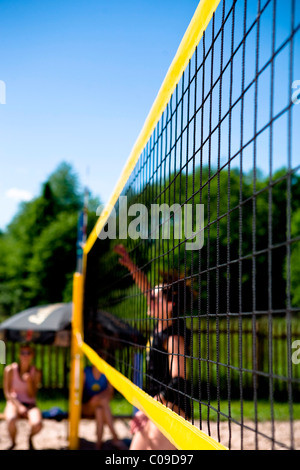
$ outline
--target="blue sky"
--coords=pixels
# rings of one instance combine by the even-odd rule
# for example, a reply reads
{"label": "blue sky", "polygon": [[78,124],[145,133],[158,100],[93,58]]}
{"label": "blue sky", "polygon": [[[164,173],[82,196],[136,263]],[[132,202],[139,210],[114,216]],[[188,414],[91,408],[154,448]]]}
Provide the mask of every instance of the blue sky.
{"label": "blue sky", "polygon": [[[7,90],[6,105],[0,105],[0,228],[4,228],[16,212],[19,202],[39,194],[41,185],[62,160],[72,163],[80,178],[103,203],[107,201],[119,176],[188,25],[198,4],[198,0],[156,0],[150,1],[88,0],[0,0],[0,79],[6,83]],[[282,91],[283,75],[286,71],[288,52],[284,51],[278,60],[275,87],[278,109],[289,100],[287,86]],[[286,143],[281,140],[278,128],[274,159],[278,167],[286,163]],[[281,18],[278,30],[278,44],[283,40],[289,30],[289,25],[284,22],[286,1],[278,0]],[[249,3],[255,19],[255,1]],[[299,34],[296,50],[295,57],[299,52]],[[267,172],[267,164],[261,163],[261,167]],[[297,110],[298,125],[300,105]],[[253,73],[251,63],[248,70]]]}
{"label": "blue sky", "polygon": [[[82,182],[88,184],[93,193],[99,195],[104,203],[108,198],[131,150],[183,35],[198,4],[197,0],[134,1],[68,0],[0,0],[0,79],[6,83],[6,105],[0,105],[0,158],[1,162],[0,185],[0,228],[4,227],[16,212],[19,200],[39,193],[41,184],[62,160],[72,163]],[[89,177],[85,176],[89,167]]]}

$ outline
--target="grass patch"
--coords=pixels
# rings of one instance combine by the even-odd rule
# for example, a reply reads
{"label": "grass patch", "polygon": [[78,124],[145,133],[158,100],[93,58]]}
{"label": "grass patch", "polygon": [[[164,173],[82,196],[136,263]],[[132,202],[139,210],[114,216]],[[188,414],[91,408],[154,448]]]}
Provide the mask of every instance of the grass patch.
{"label": "grass patch", "polygon": [[[39,408],[43,411],[48,410],[54,407],[58,407],[67,413],[69,404],[68,402],[69,398],[67,393],[59,390],[44,390],[39,390],[37,402]],[[133,406],[118,393],[115,393],[115,395],[111,402],[111,410],[114,415],[128,415],[132,414],[133,410]],[[0,390],[0,413],[3,413],[6,404],[2,390]]]}
{"label": "grass patch", "polygon": [[[47,410],[53,407],[59,407],[64,411],[68,411],[68,394],[58,390],[40,390],[38,397],[38,406],[42,411]],[[111,402],[111,408],[113,415],[130,415],[133,411],[133,406],[124,398],[120,394],[116,392],[114,397]],[[257,418],[259,422],[271,421],[271,409],[270,402],[263,400],[259,400],[257,404]],[[290,417],[289,412],[289,403],[274,402],[274,419],[277,421],[289,421]],[[207,404],[201,404],[201,416],[202,420],[207,420],[208,412],[210,421],[217,421],[218,417],[218,405],[217,401],[211,401],[209,410]],[[255,410],[253,401],[243,401],[243,419],[255,421]],[[241,402],[234,399],[231,403],[231,417],[237,421],[241,421]],[[220,420],[227,421],[229,414],[228,403],[221,400],[220,405]],[[300,402],[293,404],[293,416],[294,420],[300,420]],[[200,411],[198,403],[194,403],[194,420],[200,420]],[[2,391],[0,391],[0,413],[4,413],[5,401]]]}
{"label": "grass patch", "polygon": [[[59,407],[64,411],[68,411],[68,395],[60,390],[44,390],[39,390],[37,402],[38,406],[42,411],[47,410],[53,407]],[[2,390],[0,390],[0,413],[3,413],[6,404]]]}
{"label": "grass patch", "polygon": [[[233,420],[240,422],[242,415],[244,420],[248,420],[255,421],[256,411],[255,413],[254,401],[243,401],[243,412],[241,409],[241,403],[237,400],[233,400],[230,405],[230,414]],[[289,403],[274,402],[273,413],[275,421],[289,421],[290,417]],[[271,421],[272,418],[270,401],[260,400],[257,403],[257,420],[260,422]],[[201,414],[202,420],[206,420],[209,414],[210,421],[217,421],[218,417],[218,405],[217,401],[211,401],[209,410],[207,405],[201,405]],[[228,402],[222,401],[220,403],[220,421],[227,421],[229,414]],[[300,403],[293,404],[293,416],[294,420],[300,420]],[[200,419],[200,412],[198,404],[194,404],[194,419]]]}

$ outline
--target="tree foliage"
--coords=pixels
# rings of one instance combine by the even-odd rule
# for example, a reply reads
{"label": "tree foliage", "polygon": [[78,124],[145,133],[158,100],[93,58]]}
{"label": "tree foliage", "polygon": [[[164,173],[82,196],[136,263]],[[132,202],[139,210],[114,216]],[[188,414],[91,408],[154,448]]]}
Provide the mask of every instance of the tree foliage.
{"label": "tree foliage", "polygon": [[[77,176],[72,167],[67,163],[62,163],[58,167],[43,185],[40,195],[29,202],[21,204],[18,212],[9,225],[4,233],[0,233],[0,317],[5,317],[31,306],[71,300],[72,288],[72,276],[76,266],[76,249],[78,217],[83,205],[83,193]],[[96,220],[95,208],[99,202],[95,199],[90,198],[89,209],[89,227],[93,226]]]}
{"label": "tree foliage", "polygon": [[[131,297],[126,293],[133,281],[124,268],[118,264],[118,257],[112,252],[112,244],[123,243],[134,258],[135,263],[147,273],[150,283],[155,285],[162,281],[158,277],[159,272],[169,273],[169,281],[172,282],[173,273],[187,277],[193,284],[202,313],[251,312],[285,311],[290,296],[291,306],[300,309],[300,178],[296,173],[288,179],[285,167],[273,174],[272,181],[258,171],[254,174],[250,172],[241,176],[239,170],[232,168],[230,172],[226,169],[219,172],[213,168],[204,167],[195,169],[194,175],[183,172],[166,177],[163,188],[160,181],[145,185],[141,192],[129,187],[128,204],[141,202],[149,208],[153,202],[160,204],[166,203],[170,206],[175,203],[182,205],[186,202],[204,205],[205,218],[204,245],[200,251],[186,251],[184,233],[179,241],[172,236],[172,224],[175,217],[171,217],[171,240],[163,240],[161,234],[158,240],[122,240],[109,242],[98,241],[95,250],[102,254],[99,262],[96,256],[91,256],[91,263],[99,263],[99,267],[93,267],[89,280],[91,287],[87,289],[91,303],[107,309],[119,304],[116,299]],[[289,231],[289,211],[291,219],[291,227]],[[119,310],[126,311],[121,304]],[[114,289],[107,288],[114,285]]]}

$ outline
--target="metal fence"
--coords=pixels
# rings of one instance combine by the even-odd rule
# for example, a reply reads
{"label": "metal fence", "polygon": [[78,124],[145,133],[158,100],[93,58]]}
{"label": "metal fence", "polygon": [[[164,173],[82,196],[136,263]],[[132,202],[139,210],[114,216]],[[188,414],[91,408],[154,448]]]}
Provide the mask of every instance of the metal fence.
{"label": "metal fence", "polygon": [[[49,389],[67,391],[69,384],[70,351],[69,348],[47,345],[37,345],[34,346],[35,352],[34,363],[36,367],[42,371],[42,379],[41,388],[49,390]],[[8,342],[6,345],[6,364],[18,361],[19,345],[15,343]],[[5,365],[0,365],[0,388],[3,388],[3,373]]]}

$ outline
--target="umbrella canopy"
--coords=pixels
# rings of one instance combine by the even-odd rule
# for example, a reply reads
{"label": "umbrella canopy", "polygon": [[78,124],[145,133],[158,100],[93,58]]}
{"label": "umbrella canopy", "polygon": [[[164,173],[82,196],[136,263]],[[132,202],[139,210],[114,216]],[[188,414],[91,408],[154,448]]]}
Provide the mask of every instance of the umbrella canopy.
{"label": "umbrella canopy", "polygon": [[[42,306],[32,307],[17,314],[9,318],[0,324],[0,335],[8,341],[20,342],[25,341],[31,341],[35,343],[46,344],[50,344],[57,343],[57,337],[59,340],[59,333],[70,328],[72,313],[72,303],[59,303]],[[61,344],[65,345],[69,344]]]}
{"label": "umbrella canopy", "polygon": [[88,344],[95,349],[108,348],[112,350],[115,349],[122,349],[130,345],[138,347],[145,346],[146,340],[141,332],[127,323],[123,320],[106,311],[98,310],[94,318],[87,321],[85,325],[85,339]]}

